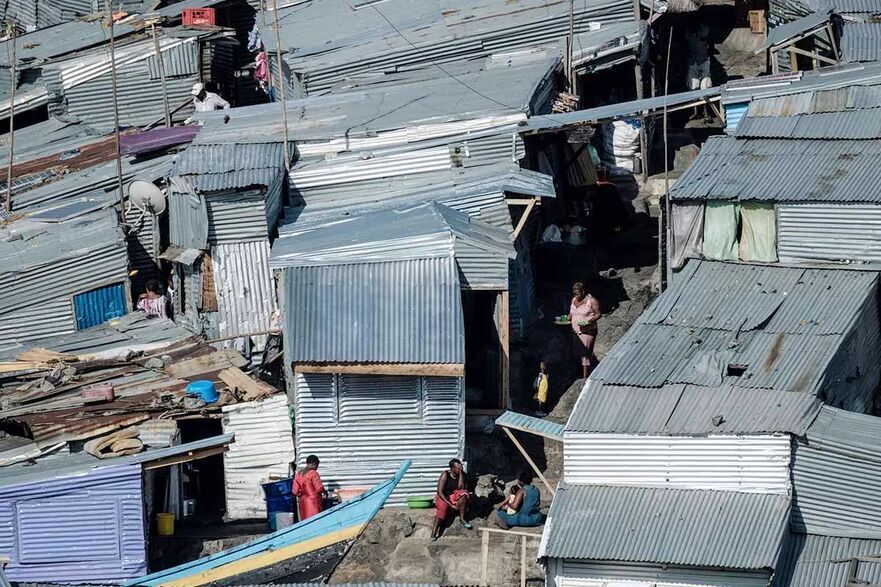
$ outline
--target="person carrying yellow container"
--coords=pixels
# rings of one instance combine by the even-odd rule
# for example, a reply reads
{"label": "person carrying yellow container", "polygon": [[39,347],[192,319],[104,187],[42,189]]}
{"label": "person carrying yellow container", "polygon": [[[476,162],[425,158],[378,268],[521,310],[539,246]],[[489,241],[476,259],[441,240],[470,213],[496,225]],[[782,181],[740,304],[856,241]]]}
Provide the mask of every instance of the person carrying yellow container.
{"label": "person carrying yellow container", "polygon": [[549,385],[548,371],[544,362],[541,362],[539,372],[534,381],[533,386],[536,393],[534,397],[538,404],[538,410],[536,413],[536,417],[545,417],[547,414],[545,410],[547,405]]}

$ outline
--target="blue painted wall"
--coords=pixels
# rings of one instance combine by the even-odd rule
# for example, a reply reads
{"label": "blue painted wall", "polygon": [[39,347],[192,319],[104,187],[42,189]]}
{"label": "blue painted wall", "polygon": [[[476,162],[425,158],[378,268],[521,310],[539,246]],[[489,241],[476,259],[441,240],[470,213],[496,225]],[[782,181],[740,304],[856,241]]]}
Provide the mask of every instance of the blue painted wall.
{"label": "blue painted wall", "polygon": [[0,487],[0,554],[12,558],[6,572],[10,580],[22,582],[87,583],[118,582],[143,575],[146,571],[146,550],[141,465],[96,468],[85,475],[63,477],[45,481]]}
{"label": "blue painted wall", "polygon": [[126,302],[126,294],[124,284],[120,283],[76,295],[74,301],[77,329],[80,330],[96,326],[114,318],[122,316],[127,313]]}
{"label": "blue painted wall", "polygon": [[749,102],[744,102],[740,103],[725,104],[726,122],[726,132],[730,134],[734,131],[742,118],[747,113],[749,106]]}

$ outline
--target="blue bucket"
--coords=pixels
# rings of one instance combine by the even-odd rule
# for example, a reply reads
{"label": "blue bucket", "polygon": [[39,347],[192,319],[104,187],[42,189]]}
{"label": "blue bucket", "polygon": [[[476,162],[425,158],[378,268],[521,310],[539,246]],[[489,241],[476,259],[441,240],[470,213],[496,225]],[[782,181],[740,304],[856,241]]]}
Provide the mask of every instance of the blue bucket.
{"label": "blue bucket", "polygon": [[186,388],[186,393],[190,395],[198,395],[201,399],[207,403],[213,403],[218,399],[219,395],[213,382],[208,380],[200,380],[190,383]]}
{"label": "blue bucket", "polygon": [[266,503],[267,517],[271,531],[276,531],[276,518],[274,514],[277,512],[294,513],[294,497],[292,494],[292,478],[282,480],[264,484],[262,486],[264,491]]}

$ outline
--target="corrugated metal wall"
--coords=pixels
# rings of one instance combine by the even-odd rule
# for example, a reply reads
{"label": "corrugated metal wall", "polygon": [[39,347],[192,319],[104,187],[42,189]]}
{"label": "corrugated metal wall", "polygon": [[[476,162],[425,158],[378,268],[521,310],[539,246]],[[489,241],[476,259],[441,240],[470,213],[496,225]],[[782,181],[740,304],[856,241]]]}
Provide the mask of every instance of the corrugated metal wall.
{"label": "corrugated metal wall", "polygon": [[495,251],[490,252],[482,250],[459,239],[456,242],[456,251],[455,258],[459,273],[461,286],[465,289],[484,290],[508,290],[509,259]]}
{"label": "corrugated metal wall", "polygon": [[793,481],[796,489],[791,521],[794,531],[815,534],[881,539],[881,464],[826,450],[818,450],[799,444],[793,464]]}
{"label": "corrugated metal wall", "polygon": [[127,311],[126,289],[123,282],[75,295],[73,299],[77,328],[81,330],[101,324],[111,319],[125,315]]}
{"label": "corrugated metal wall", "polygon": [[208,220],[207,206],[204,196],[196,193],[185,178],[171,177],[168,192],[169,214],[169,236],[171,244],[184,248],[203,249],[207,246],[209,225]]}
{"label": "corrugated metal wall", "polygon": [[564,479],[570,483],[612,484],[748,491],[753,492],[786,492],[789,488],[790,440],[788,435],[774,435],[683,437],[603,434],[566,433],[564,443]]}
{"label": "corrugated metal wall", "polygon": [[53,583],[111,583],[142,576],[146,571],[145,524],[143,512],[142,474],[140,465],[101,468],[81,475],[0,488],[0,551],[12,559],[5,571],[11,581]]}
{"label": "corrugated metal wall", "polygon": [[778,214],[778,255],[781,262],[807,262],[826,261],[881,262],[881,206],[860,204],[811,204],[807,205],[781,204],[777,206]]}
{"label": "corrugated metal wall", "polygon": [[[125,126],[146,125],[163,117],[163,101],[161,84],[150,81],[150,72],[144,60],[120,68],[117,73],[117,85],[120,125]],[[65,90],[65,97],[67,104],[66,112],[75,115],[85,123],[99,130],[105,131],[113,128],[112,87],[111,75],[108,68],[108,73]],[[169,77],[166,84],[170,106],[174,108],[188,98],[193,84],[198,80],[196,75],[179,77]],[[181,122],[192,113],[194,107],[190,104],[173,114],[174,122]]]}
{"label": "corrugated metal wall", "polygon": [[294,461],[293,429],[287,395],[279,394],[261,401],[242,403],[223,407],[223,433],[235,433],[235,441],[224,456],[224,469],[227,517],[234,520],[262,518],[266,516],[264,496],[261,484],[291,475],[289,464]]}
{"label": "corrugated metal wall", "polygon": [[762,571],[730,571],[709,569],[664,567],[635,563],[603,563],[583,561],[550,559],[548,567],[547,587],[612,587],[626,583],[635,587],[651,586],[658,587],[767,587],[770,580],[770,574]]}
{"label": "corrugated metal wall", "polygon": [[747,101],[742,103],[735,103],[724,105],[726,118],[726,132],[731,133],[735,131],[740,121],[747,112],[749,108],[749,104]]}
{"label": "corrugated metal wall", "polygon": [[403,460],[413,459],[412,466],[392,496],[391,503],[401,505],[407,496],[434,495],[438,477],[452,458],[462,458],[464,447],[464,379],[449,377],[413,377],[297,374],[295,378],[296,410],[296,443],[298,463],[302,464],[310,453],[321,458],[321,475],[327,487],[368,487],[392,475]]}
{"label": "corrugated metal wall", "polygon": [[[113,283],[125,282],[128,277],[128,264],[127,253],[124,243],[117,242],[78,258],[73,262],[68,258],[49,263],[15,274],[0,275],[0,288],[6,288],[7,295],[0,294],[0,322],[3,326],[0,330],[0,345],[7,343],[61,333],[53,328],[72,323],[74,318],[71,297],[76,294]],[[37,316],[33,322],[27,323],[25,316]],[[8,337],[5,332],[8,328],[10,332]]]}
{"label": "corrugated metal wall", "polygon": [[[126,211],[125,219],[129,226],[127,234],[129,260],[132,268],[138,271],[136,278],[139,283],[143,283],[149,279],[158,277],[159,268],[156,260],[161,251],[157,250],[159,239],[157,218],[149,213],[145,214],[133,206],[129,206]],[[137,292],[140,288],[135,288]]]}
{"label": "corrugated metal wall", "polygon": [[[198,42],[187,42],[173,47],[162,52],[162,61],[166,78],[189,76],[194,76],[199,73]],[[145,61],[151,80],[161,80],[161,74],[158,61],[154,53],[148,57]]]}
{"label": "corrugated metal wall", "polygon": [[[269,266],[270,245],[267,239],[262,241],[219,244],[212,247],[211,252],[217,294],[221,336],[225,337],[264,331],[268,329],[271,315],[277,308],[274,283]],[[262,347],[266,337],[254,337],[258,347]]]}
{"label": "corrugated metal wall", "polygon": [[45,337],[71,333],[76,331],[76,323],[71,299],[67,297],[61,297],[33,306],[25,307],[3,315],[0,319],[0,348],[18,342],[22,342],[39,339]]}
{"label": "corrugated metal wall", "polygon": [[239,243],[243,241],[257,241],[267,239],[268,235],[266,205],[263,199],[262,190],[249,190],[245,192],[230,192],[204,195],[207,206],[209,228],[208,237],[209,243],[213,245]]}

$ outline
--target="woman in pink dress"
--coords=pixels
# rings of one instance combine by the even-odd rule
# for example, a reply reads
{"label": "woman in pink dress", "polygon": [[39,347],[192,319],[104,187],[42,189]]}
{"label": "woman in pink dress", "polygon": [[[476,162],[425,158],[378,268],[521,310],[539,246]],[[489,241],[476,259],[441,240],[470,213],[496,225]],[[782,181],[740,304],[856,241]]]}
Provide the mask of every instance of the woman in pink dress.
{"label": "woman in pink dress", "polygon": [[591,369],[599,362],[594,353],[594,347],[598,331],[597,322],[601,316],[601,310],[598,300],[587,292],[582,282],[578,282],[573,285],[573,297],[570,307],[570,315],[571,325],[575,335],[575,348],[581,364],[583,377],[587,378]]}
{"label": "woman in pink dress", "polygon": [[137,308],[145,312],[148,317],[168,318],[167,310],[168,298],[162,294],[161,287],[158,280],[153,279],[147,282],[146,287],[146,292],[140,295]]}

